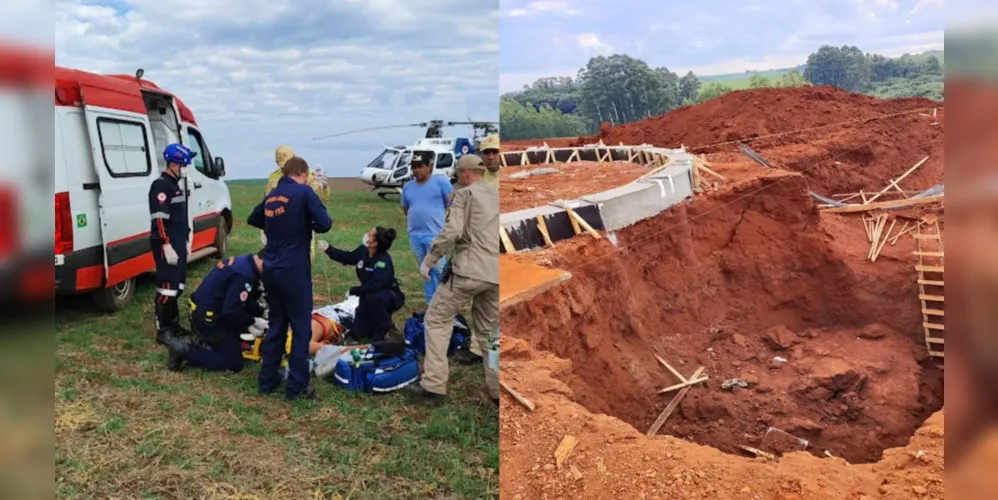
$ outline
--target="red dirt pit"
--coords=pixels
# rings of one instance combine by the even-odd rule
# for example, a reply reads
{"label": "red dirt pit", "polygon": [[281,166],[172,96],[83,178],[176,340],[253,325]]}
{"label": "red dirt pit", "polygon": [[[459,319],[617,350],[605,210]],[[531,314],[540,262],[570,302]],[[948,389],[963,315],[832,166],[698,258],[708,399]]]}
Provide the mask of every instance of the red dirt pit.
{"label": "red dirt pit", "polygon": [[[636,179],[651,170],[646,166],[627,162],[603,162],[580,161],[569,163],[554,163],[502,168],[500,173],[501,177],[500,206],[503,213],[545,205],[555,201],[576,199],[581,196],[595,194],[624,185]],[[514,174],[541,169],[553,169],[558,172],[532,175],[518,179],[512,177]]]}
{"label": "red dirt pit", "polygon": [[[530,301],[503,311],[503,343],[503,380],[537,403],[539,410],[525,415],[512,400],[504,402],[500,435],[503,445],[501,470],[515,487],[502,489],[503,498],[608,497],[641,490],[650,498],[915,498],[941,498],[941,426],[931,423],[933,439],[916,463],[903,458],[908,451],[883,451],[907,445],[926,418],[942,408],[942,374],[926,357],[910,237],[886,246],[875,264],[865,259],[870,245],[859,217],[819,213],[813,201],[807,201],[808,183],[802,175],[771,170],[768,178],[749,180],[618,232],[619,250],[604,239],[574,238],[548,250],[518,257],[572,272],[573,279]],[[680,382],[655,360],[656,353],[687,377],[701,365],[710,379],[693,387],[659,432],[680,438],[642,436],[675,393],[657,394],[658,390]],[[567,471],[548,467],[562,433],[583,436]],[[771,427],[808,441],[806,451],[786,455],[775,465],[737,456],[745,445],[777,455],[803,447]],[[891,460],[913,469],[903,485],[881,486]],[[748,387],[725,390],[721,386],[732,379]]]}

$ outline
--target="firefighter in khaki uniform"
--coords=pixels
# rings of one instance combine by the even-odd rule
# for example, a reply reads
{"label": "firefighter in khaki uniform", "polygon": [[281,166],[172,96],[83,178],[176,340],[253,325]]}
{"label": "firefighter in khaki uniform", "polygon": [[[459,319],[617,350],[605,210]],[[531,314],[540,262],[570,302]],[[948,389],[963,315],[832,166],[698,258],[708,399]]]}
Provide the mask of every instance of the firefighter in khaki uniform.
{"label": "firefighter in khaki uniform", "polygon": [[488,184],[498,191],[500,184],[499,174],[500,166],[499,155],[500,151],[499,147],[500,145],[498,135],[492,134],[483,139],[480,145],[483,160],[487,169],[485,175],[485,179]]}
{"label": "firefighter in khaki uniform", "polygon": [[[422,383],[408,385],[405,390],[412,394],[428,398],[437,398],[446,395],[449,372],[447,353],[455,317],[460,310],[470,302],[472,306],[472,333],[482,353],[490,349],[488,337],[497,330],[499,315],[499,193],[484,181],[486,166],[478,155],[465,155],[458,161],[457,172],[459,181],[464,187],[455,191],[445,225],[432,242],[429,252],[420,267],[420,272],[424,280],[429,279],[429,270],[454,247],[456,251],[430,304],[424,318],[426,346]],[[490,399],[498,406],[499,396],[498,372],[482,359]]]}
{"label": "firefighter in khaki uniform", "polygon": [[[295,156],[293,151],[288,145],[280,145],[275,152],[275,160],[279,168],[269,176],[264,195],[268,194],[277,187],[278,183],[284,175],[283,170],[284,164],[291,158]],[[312,188],[324,203],[328,202],[328,191],[324,197],[324,187],[320,181],[316,179],[314,171],[310,167],[305,183]],[[315,234],[313,233],[310,245],[310,257],[313,263],[315,256]],[[261,242],[266,247],[266,238],[264,232],[261,230]]]}

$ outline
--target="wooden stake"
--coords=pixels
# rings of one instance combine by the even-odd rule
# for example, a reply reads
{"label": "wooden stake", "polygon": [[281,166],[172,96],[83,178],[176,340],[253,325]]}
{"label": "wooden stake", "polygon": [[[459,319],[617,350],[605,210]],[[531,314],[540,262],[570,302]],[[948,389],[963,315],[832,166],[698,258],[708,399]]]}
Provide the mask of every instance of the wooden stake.
{"label": "wooden stake", "polygon": [[693,156],[694,163],[700,161],[699,167],[704,171],[716,177],[721,180],[726,180],[726,178],[720,174],[712,170],[705,164],[701,161],[696,158],[698,157]]}
{"label": "wooden stake", "polygon": [[860,196],[862,200],[863,204],[865,204],[867,203],[867,199],[862,189],[861,189],[859,193]]}
{"label": "wooden stake", "polygon": [[876,225],[873,232],[873,240],[870,251],[868,253],[868,259],[872,259],[874,253],[879,242],[880,237],[883,227],[883,226],[886,221],[886,215],[882,215],[877,218]]}
{"label": "wooden stake", "polygon": [[771,460],[776,460],[775,456],[771,454],[758,449],[746,446],[740,445],[739,448],[755,455],[758,457],[762,457]]}
{"label": "wooden stake", "polygon": [[517,252],[516,248],[514,247],[508,234],[504,227],[505,226],[500,225],[500,237],[503,244],[506,248],[507,253],[512,254]]}
{"label": "wooden stake", "polygon": [[545,222],[542,215],[536,215],[537,227],[542,236],[547,247],[552,247],[555,245],[551,240],[548,232],[546,226]]}
{"label": "wooden stake", "polygon": [[601,235],[594,229],[580,216],[571,208],[565,207],[565,209],[568,213],[570,217],[572,217],[592,236],[596,239],[601,239]]}
{"label": "wooden stake", "polygon": [[868,241],[872,243],[872,233],[870,223],[870,219],[869,219],[864,215],[862,217]]}
{"label": "wooden stake", "polygon": [[901,232],[897,235],[894,238],[892,245],[894,245],[900,237],[915,230],[917,228],[918,228],[921,223],[922,222],[917,222],[909,228],[908,229]]}
{"label": "wooden stake", "polygon": [[905,231],[906,230],[909,223],[908,221],[905,221],[898,235],[894,236],[894,237],[890,243],[892,247],[896,244],[897,240]]}
{"label": "wooden stake", "polygon": [[896,219],[894,219],[884,238],[883,239],[873,255],[872,260],[874,263],[880,254],[884,246],[887,242],[890,237],[891,232],[896,224]]}
{"label": "wooden stake", "polygon": [[898,183],[906,177],[917,169],[929,159],[928,155],[897,179],[892,180],[884,189],[864,203],[865,204],[871,203],[879,197],[890,189],[892,184]]}
{"label": "wooden stake", "polygon": [[670,165],[671,161],[668,161],[663,165],[655,168],[647,173],[643,174],[632,182],[637,182],[644,179],[649,177],[661,171],[666,168]]}
{"label": "wooden stake", "polygon": [[535,410],[535,405],[531,401],[527,399],[504,382],[500,380],[500,386],[504,389],[517,401],[531,412]]}
{"label": "wooden stake", "polygon": [[685,382],[671,386],[665,388],[658,391],[659,394],[663,394],[675,390],[705,382],[708,380],[708,377],[702,377],[695,379],[691,379]]}
{"label": "wooden stake", "polygon": [[[647,433],[648,436],[655,435],[671,414],[678,406],[681,401],[685,396],[692,386],[686,386],[675,395],[672,400],[655,421]],[[694,380],[702,374],[705,369],[703,367],[699,367],[690,378]]]}

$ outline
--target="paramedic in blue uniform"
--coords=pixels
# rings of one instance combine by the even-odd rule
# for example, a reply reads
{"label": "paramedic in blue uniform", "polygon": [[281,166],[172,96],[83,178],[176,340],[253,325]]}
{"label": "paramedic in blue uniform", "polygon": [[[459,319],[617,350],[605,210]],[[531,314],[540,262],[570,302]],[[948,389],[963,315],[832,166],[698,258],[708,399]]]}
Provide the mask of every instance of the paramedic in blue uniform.
{"label": "paramedic in blue uniform", "polygon": [[279,370],[287,342],[288,327],[292,328],[293,335],[288,363],[289,371],[284,395],[289,400],[314,397],[314,388],[310,385],[309,362],[309,346],[311,335],[311,316],[313,306],[311,256],[312,233],[326,233],[331,229],[332,221],[324,205],[314,190],[306,184],[309,170],[308,164],[301,157],[291,157],[282,168],[283,174],[276,186],[252,212],[247,220],[249,225],[264,230],[266,245],[263,251],[263,267],[261,278],[269,306],[269,327],[261,348],[262,361],[258,381],[260,394],[270,394],[277,389],[281,381]]}
{"label": "paramedic in blue uniform", "polygon": [[326,241],[319,241],[319,248],[326,253],[329,258],[341,264],[356,267],[356,272],[360,285],[351,287],[348,294],[359,297],[359,304],[356,311],[353,331],[356,336],[369,339],[373,342],[384,341],[387,333],[393,329],[392,314],[404,306],[404,296],[396,280],[392,258],[388,252],[396,236],[396,231],[391,228],[375,227],[365,234],[361,245],[352,251],[343,251],[332,246]]}
{"label": "paramedic in blue uniform", "polygon": [[166,346],[170,336],[184,336],[190,333],[180,325],[178,300],[184,289],[186,274],[186,266],[189,253],[190,228],[188,222],[188,205],[185,189],[179,180],[187,175],[185,171],[195,155],[185,145],[173,143],[167,146],[162,154],[168,165],[160,177],[151,184],[149,195],[149,206],[151,221],[150,246],[154,258],[157,290],[155,301],[156,342]]}
{"label": "paramedic in blue uniform", "polygon": [[257,255],[250,254],[226,259],[216,265],[207,275],[190,299],[190,314],[191,326],[199,342],[187,342],[177,339],[168,339],[169,359],[168,368],[177,372],[186,360],[187,366],[203,368],[208,371],[224,371],[239,372],[244,368],[240,335],[248,332],[261,336],[267,329],[266,311],[259,302],[260,293],[259,286],[261,270],[263,265],[262,249]]}

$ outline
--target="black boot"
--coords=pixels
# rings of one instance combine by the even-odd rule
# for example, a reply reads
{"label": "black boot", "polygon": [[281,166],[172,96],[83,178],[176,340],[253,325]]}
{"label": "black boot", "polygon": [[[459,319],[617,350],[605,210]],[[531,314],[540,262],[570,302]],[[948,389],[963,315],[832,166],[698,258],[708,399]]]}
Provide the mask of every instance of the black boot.
{"label": "black boot", "polygon": [[172,337],[167,340],[168,356],[168,361],[167,366],[170,371],[181,371],[187,358],[190,347],[188,343]]}
{"label": "black boot", "polygon": [[483,361],[481,356],[476,355],[469,350],[465,349],[461,349],[455,353],[453,357],[454,361],[460,364],[464,365],[468,365],[481,364]]}
{"label": "black boot", "polygon": [[446,396],[425,390],[419,382],[414,382],[401,389],[404,394],[420,401],[429,402],[437,402],[442,400]]}
{"label": "black boot", "polygon": [[300,399],[311,400],[315,399],[315,395],[316,396],[314,387],[310,383],[304,390],[296,395],[286,395],[285,399],[289,401],[294,401]]}

